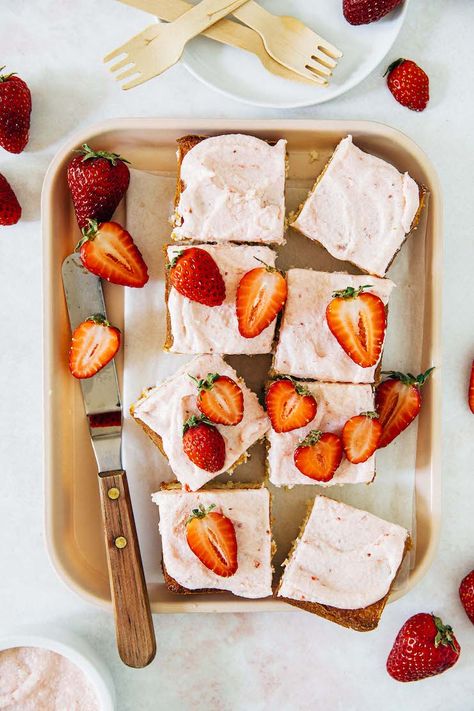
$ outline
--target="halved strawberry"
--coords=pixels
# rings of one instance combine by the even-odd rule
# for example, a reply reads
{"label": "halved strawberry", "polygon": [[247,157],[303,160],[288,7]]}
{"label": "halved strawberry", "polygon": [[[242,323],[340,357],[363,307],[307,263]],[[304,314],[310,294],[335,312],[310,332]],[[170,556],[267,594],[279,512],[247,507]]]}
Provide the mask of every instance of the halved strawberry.
{"label": "halved strawberry", "polygon": [[378,420],[378,414],[375,412],[367,412],[350,418],[344,425],[341,436],[344,450],[347,459],[351,462],[355,464],[361,463],[367,461],[377,449],[382,433],[382,426]]}
{"label": "halved strawberry", "polygon": [[240,423],[243,417],[244,407],[243,394],[241,389],[234,380],[227,376],[223,376],[216,373],[208,373],[205,379],[200,379],[190,376],[192,380],[196,383],[199,393],[197,400],[197,404],[200,411],[212,422],[219,424],[231,426]]}
{"label": "halved strawberry", "polygon": [[363,292],[371,285],[365,285],[358,288],[348,287],[345,290],[334,292],[332,301],[328,305],[326,311],[326,319],[329,328],[349,357],[361,367],[370,367],[376,364],[380,358],[386,327],[386,318],[385,307],[381,299],[376,294]]}
{"label": "halved strawberry", "polygon": [[290,378],[281,378],[271,384],[266,393],[266,408],[274,430],[279,433],[291,431],[305,426],[314,419],[317,411],[317,404],[315,399],[306,387]]}
{"label": "halved strawberry", "polygon": [[211,422],[204,416],[198,417],[192,416],[185,423],[183,427],[183,450],[190,460],[198,467],[209,472],[217,472],[223,468],[225,461],[225,441],[221,434]]}
{"label": "halved strawberry", "polygon": [[471,368],[468,396],[468,401],[471,412],[474,414],[474,360],[473,360]]}
{"label": "halved strawberry", "polygon": [[189,546],[192,551],[206,567],[220,577],[229,577],[235,574],[238,568],[237,551],[237,543],[234,525],[230,519],[221,513],[214,512],[215,505],[213,504],[206,508],[201,504],[198,509],[194,509],[186,524],[186,539]]}
{"label": "halved strawberry", "polygon": [[115,284],[133,287],[143,287],[148,280],[148,272],[147,267],[139,250],[135,244],[130,234],[117,223],[113,222],[98,223],[94,220],[89,220],[89,226],[82,230],[83,236],[75,249],[80,252],[82,264],[91,272]]}
{"label": "halved strawberry", "polygon": [[343,455],[343,449],[341,440],[336,434],[330,433],[323,433],[318,430],[312,430],[296,449],[294,453],[294,463],[301,473],[314,480],[325,482],[330,481],[333,477],[335,472],[339,466]]}
{"label": "halved strawberry", "polygon": [[211,307],[220,305],[224,302],[226,293],[225,284],[218,266],[212,257],[206,250],[196,247],[181,250],[167,267],[171,285],[181,294],[191,300]]}
{"label": "halved strawberry", "polygon": [[120,330],[114,327],[100,314],[96,314],[80,324],[73,333],[69,354],[69,368],[74,377],[81,379],[90,377],[94,375],[112,360],[120,346]]}
{"label": "halved strawberry", "polygon": [[287,296],[287,285],[286,280],[282,273],[270,266],[266,265],[258,267],[244,274],[238,285],[236,297],[236,310],[239,332],[244,338],[254,338],[270,325],[284,306]]}
{"label": "halved strawberry", "polygon": [[375,396],[376,410],[379,416],[379,421],[382,427],[382,435],[377,448],[382,448],[386,446],[405,429],[417,416],[421,408],[421,397],[420,390],[434,369],[430,368],[426,372],[416,376],[393,371],[384,373],[390,377],[377,386]]}

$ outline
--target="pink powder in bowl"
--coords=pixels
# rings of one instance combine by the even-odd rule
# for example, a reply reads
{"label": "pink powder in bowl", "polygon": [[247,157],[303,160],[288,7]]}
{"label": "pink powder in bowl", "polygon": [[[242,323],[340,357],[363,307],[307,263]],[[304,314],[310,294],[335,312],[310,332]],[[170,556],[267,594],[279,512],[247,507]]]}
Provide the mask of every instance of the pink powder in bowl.
{"label": "pink powder in bowl", "polygon": [[56,711],[100,711],[99,700],[92,685],[82,670],[64,656],[44,648],[23,646],[0,651],[0,710],[6,711]]}

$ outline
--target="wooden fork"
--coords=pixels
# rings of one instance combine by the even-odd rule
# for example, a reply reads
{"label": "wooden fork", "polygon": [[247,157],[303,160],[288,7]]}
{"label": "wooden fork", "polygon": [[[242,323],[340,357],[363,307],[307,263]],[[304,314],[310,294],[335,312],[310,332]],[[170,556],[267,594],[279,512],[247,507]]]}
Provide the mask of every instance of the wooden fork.
{"label": "wooden fork", "polygon": [[[258,33],[243,24],[226,19],[222,19],[202,33],[206,37],[227,45],[235,47],[254,54],[260,61],[267,71],[286,80],[297,81],[309,85],[314,85],[314,81],[297,74],[273,59],[268,53],[262,39]],[[164,21],[172,22],[194,6],[185,0],[118,0],[124,4],[149,13]]]}
{"label": "wooden fork", "polygon": [[323,86],[328,85],[328,80],[337,64],[336,60],[342,57],[342,52],[303,24],[300,20],[289,16],[277,16],[270,13],[253,0],[249,0],[245,4],[232,12],[235,17],[259,33],[263,40],[266,50],[274,59],[293,71],[306,78],[310,78]]}
{"label": "wooden fork", "polygon": [[108,62],[124,54],[124,58],[110,68],[113,73],[130,66],[116,76],[118,82],[136,75],[136,77],[121,87],[125,89],[129,89],[139,85],[160,74],[173,65],[179,60],[187,42],[244,3],[246,0],[203,0],[170,24],[153,24],[127,42],[110,53],[104,58],[104,62]]}

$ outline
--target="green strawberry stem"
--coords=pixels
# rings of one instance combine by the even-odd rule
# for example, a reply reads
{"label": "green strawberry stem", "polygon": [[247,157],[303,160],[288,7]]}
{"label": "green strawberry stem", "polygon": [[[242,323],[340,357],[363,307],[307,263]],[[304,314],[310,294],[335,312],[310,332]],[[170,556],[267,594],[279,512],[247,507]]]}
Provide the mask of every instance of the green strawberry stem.
{"label": "green strawberry stem", "polygon": [[437,633],[435,639],[435,647],[438,648],[440,644],[446,646],[450,645],[454,652],[460,652],[455,642],[452,627],[448,625],[444,625],[441,619],[432,613],[433,620],[437,629]]}
{"label": "green strawberry stem", "polygon": [[182,255],[186,250],[179,250],[176,254],[171,261],[166,264],[166,269],[169,270],[176,266],[176,265],[178,261]]}
{"label": "green strawberry stem", "polygon": [[183,434],[188,430],[194,427],[196,427],[200,424],[204,424],[214,426],[212,422],[204,415],[198,416],[192,415],[194,416],[189,417],[187,421],[183,424]]}
{"label": "green strawberry stem", "polygon": [[105,151],[96,151],[91,148],[88,144],[84,143],[81,149],[77,149],[75,152],[83,155],[82,162],[92,159],[102,158],[108,160],[115,166],[118,160],[124,163],[129,163],[129,161],[123,158],[118,154]]}
{"label": "green strawberry stem", "polygon": [[81,248],[87,241],[91,241],[95,239],[99,230],[99,224],[97,220],[88,218],[88,225],[81,230],[83,236],[82,237],[77,244],[75,248],[75,252],[79,252]]}
{"label": "green strawberry stem", "polygon": [[208,373],[205,379],[199,379],[189,374],[188,375],[191,379],[196,385],[200,393],[203,390],[208,391],[212,389],[214,383],[221,375],[217,373]]}
{"label": "green strawberry stem", "polygon": [[7,74],[1,74],[1,73],[6,67],[6,65],[0,67],[0,82],[5,82],[9,80],[12,76],[16,75],[16,72],[14,72]]}
{"label": "green strawberry stem", "polygon": [[207,508],[201,503],[198,508],[192,510],[191,514],[188,518],[185,523],[186,527],[194,518],[200,519],[205,518],[209,512],[216,508],[216,504],[210,504]]}
{"label": "green strawberry stem", "polygon": [[323,434],[321,430],[311,430],[305,438],[301,442],[298,447],[312,446],[318,442]]}
{"label": "green strawberry stem", "polygon": [[357,288],[355,288],[350,286],[343,290],[333,292],[333,298],[339,298],[350,299],[358,297],[364,290],[369,288],[373,288],[373,285],[363,285]]}
{"label": "green strawberry stem", "polygon": [[254,259],[260,263],[265,267],[268,272],[276,272],[283,273],[275,267],[273,267],[268,264],[262,260],[257,257],[254,256]]}
{"label": "green strawberry stem", "polygon": [[404,62],[407,61],[403,58],[399,58],[390,64],[383,75],[385,77]]}
{"label": "green strawberry stem", "polygon": [[379,414],[377,412],[373,411],[368,411],[360,413],[361,416],[363,416],[367,417],[371,419],[377,419],[379,418]]}
{"label": "green strawberry stem", "polygon": [[416,376],[410,373],[405,374],[398,371],[382,371],[382,374],[388,376],[388,379],[400,380],[403,384],[408,385],[412,385],[418,388],[422,387],[430,376],[433,371],[434,371],[435,367],[432,367]]}
{"label": "green strawberry stem", "polygon": [[287,380],[293,383],[296,391],[299,395],[304,396],[310,396],[312,395],[310,391],[304,384],[297,381],[291,376],[285,375],[279,375],[274,377],[273,382],[281,380]]}
{"label": "green strawberry stem", "polygon": [[101,314],[94,314],[87,318],[86,321],[90,321],[102,326],[108,327],[111,325],[105,316]]}

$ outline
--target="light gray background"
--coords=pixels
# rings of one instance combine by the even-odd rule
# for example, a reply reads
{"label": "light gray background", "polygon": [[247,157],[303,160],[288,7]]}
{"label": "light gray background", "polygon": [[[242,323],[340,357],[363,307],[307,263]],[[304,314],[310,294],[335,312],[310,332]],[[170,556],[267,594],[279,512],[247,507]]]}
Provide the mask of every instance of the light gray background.
{"label": "light gray background", "polygon": [[[20,157],[0,152],[0,169],[13,184],[25,211],[21,223],[12,229],[0,228],[0,632],[15,624],[59,624],[89,640],[111,668],[117,686],[119,711],[152,711],[164,709],[320,709],[352,711],[383,709],[472,711],[474,707],[474,631],[456,597],[460,578],[474,566],[474,419],[466,405],[467,370],[474,354],[473,277],[474,96],[472,92],[474,7],[472,0],[413,0],[404,30],[388,58],[412,57],[430,73],[432,98],[427,111],[418,115],[396,104],[381,79],[382,67],[360,86],[330,104],[296,111],[278,112],[244,106],[224,98],[196,82],[179,65],[160,78],[129,93],[121,92],[101,65],[102,55],[145,25],[145,16],[110,0],[0,0],[0,61],[27,79],[33,94],[33,115],[30,144]],[[443,525],[441,545],[432,568],[420,585],[401,601],[388,607],[377,632],[361,636],[304,613],[168,616],[154,617],[159,649],[155,663],[143,671],[125,669],[115,651],[111,616],[79,599],[60,582],[47,559],[43,537],[41,376],[42,366],[40,190],[44,173],[57,148],[74,131],[105,118],[122,116],[205,117],[293,117],[370,119],[386,122],[406,132],[427,152],[439,172],[445,195],[445,247],[444,276]],[[404,618],[416,612],[434,610],[453,625],[463,650],[457,667],[434,679],[410,685],[397,684],[384,672],[385,657]]]}

